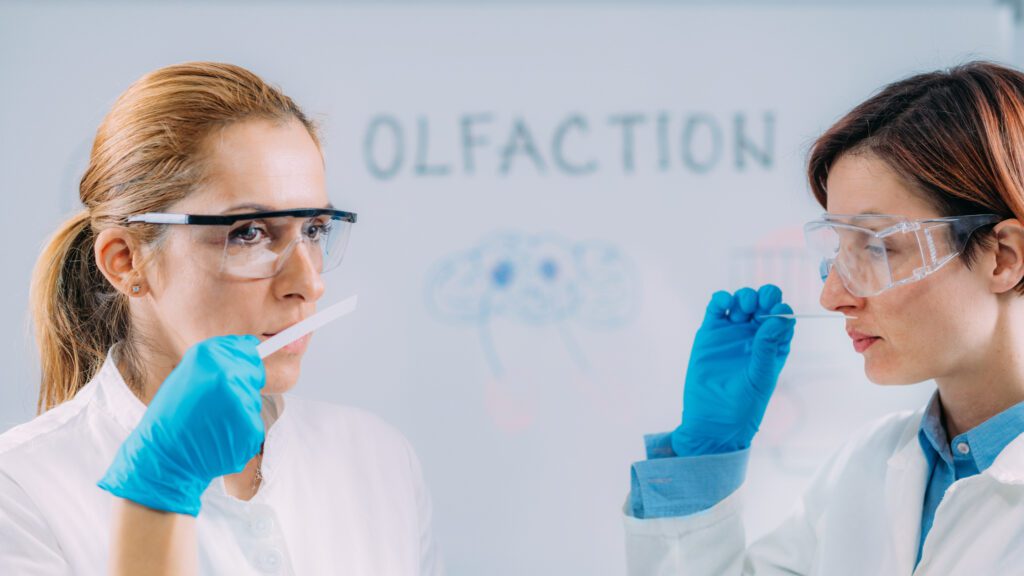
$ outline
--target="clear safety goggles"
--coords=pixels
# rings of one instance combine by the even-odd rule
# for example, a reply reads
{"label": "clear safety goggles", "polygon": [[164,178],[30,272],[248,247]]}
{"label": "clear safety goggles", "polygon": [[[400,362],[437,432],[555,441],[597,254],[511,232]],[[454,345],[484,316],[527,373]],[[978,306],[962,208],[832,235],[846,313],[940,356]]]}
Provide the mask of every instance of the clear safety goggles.
{"label": "clear safety goggles", "polygon": [[1001,217],[991,214],[984,214],[911,220],[903,216],[870,214],[852,215],[824,214],[820,220],[810,221],[803,227],[808,247],[815,256],[821,258],[820,270],[822,281],[835,268],[847,290],[857,297],[874,296],[890,288],[917,281],[938,270],[961,253],[972,233],[984,226],[1001,221]]}
{"label": "clear safety goggles", "polygon": [[148,213],[127,217],[126,223],[142,223],[172,225],[188,225],[187,230],[197,251],[194,260],[208,269],[234,277],[255,279],[272,277],[278,274],[297,246],[302,246],[316,269],[321,274],[336,267],[342,260],[356,214],[327,208],[313,208],[225,215],[207,215],[160,213]]}

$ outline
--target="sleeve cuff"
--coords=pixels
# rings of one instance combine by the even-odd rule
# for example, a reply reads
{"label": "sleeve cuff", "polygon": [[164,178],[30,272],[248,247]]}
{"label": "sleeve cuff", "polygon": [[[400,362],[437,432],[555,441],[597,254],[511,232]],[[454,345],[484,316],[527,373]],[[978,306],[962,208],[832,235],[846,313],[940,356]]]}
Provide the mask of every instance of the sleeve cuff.
{"label": "sleeve cuff", "polygon": [[645,435],[648,460],[636,462],[632,465],[629,506],[635,518],[653,518],[688,515],[710,508],[737,490],[744,482],[750,449],[718,454],[682,457],[674,456],[669,441],[669,433]]}
{"label": "sleeve cuff", "polygon": [[649,460],[660,458],[671,457],[676,457],[671,445],[671,432],[648,434],[644,436],[646,454],[646,458]]}

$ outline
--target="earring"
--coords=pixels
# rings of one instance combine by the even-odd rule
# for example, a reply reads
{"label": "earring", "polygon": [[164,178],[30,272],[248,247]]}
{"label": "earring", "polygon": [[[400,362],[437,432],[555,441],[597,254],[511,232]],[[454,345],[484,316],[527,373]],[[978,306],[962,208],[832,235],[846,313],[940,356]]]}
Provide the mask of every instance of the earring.
{"label": "earring", "polygon": [[138,285],[133,285],[131,288],[131,290],[133,294],[138,294],[140,290],[140,286]]}

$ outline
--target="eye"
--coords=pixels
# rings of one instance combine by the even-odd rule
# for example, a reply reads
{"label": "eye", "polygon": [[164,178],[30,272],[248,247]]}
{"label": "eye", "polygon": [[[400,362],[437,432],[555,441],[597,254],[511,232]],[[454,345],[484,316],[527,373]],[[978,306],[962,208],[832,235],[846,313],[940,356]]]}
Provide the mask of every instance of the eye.
{"label": "eye", "polygon": [[880,258],[885,255],[889,251],[883,246],[869,245],[865,248],[872,257]]}
{"label": "eye", "polygon": [[228,239],[230,243],[246,245],[258,243],[262,239],[267,236],[266,230],[254,222],[248,222],[234,229],[229,234]]}
{"label": "eye", "polygon": [[309,238],[313,240],[318,240],[330,234],[333,225],[331,220],[325,221],[312,221],[307,223],[304,229],[304,234]]}

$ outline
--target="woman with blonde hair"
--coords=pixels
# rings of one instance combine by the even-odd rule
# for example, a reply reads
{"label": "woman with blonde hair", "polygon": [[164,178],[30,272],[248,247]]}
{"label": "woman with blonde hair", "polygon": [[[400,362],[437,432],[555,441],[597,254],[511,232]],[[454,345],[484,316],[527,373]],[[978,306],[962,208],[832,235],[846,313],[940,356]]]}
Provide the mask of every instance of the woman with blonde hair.
{"label": "woman with blonde hair", "polygon": [[0,574],[185,574],[436,574],[442,569],[431,533],[431,504],[416,455],[400,432],[364,411],[300,399],[286,393],[296,384],[308,336],[261,360],[255,345],[312,314],[324,290],[324,273],[340,263],[356,214],[334,209],[326,193],[319,129],[290,98],[245,69],[224,63],[192,62],[160,68],[140,78],[119,97],[98,130],[79,192],[84,208],[58,229],[39,258],[30,290],[34,325],[41,356],[39,416],[0,435]]}

